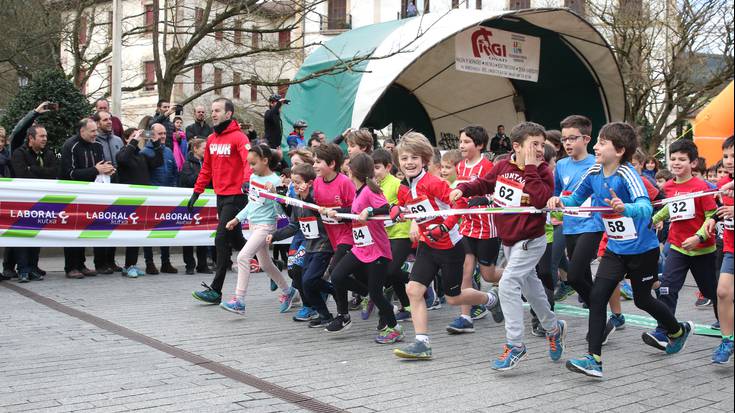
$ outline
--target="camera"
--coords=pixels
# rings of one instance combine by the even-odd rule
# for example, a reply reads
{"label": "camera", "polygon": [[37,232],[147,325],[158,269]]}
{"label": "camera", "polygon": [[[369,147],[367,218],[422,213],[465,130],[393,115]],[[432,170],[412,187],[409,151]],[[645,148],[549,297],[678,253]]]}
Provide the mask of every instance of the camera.
{"label": "camera", "polygon": [[52,111],[58,111],[59,107],[59,104],[57,103],[47,103],[45,106],[46,109]]}
{"label": "camera", "polygon": [[183,105],[178,104],[176,105],[175,106],[175,115],[180,116],[178,115],[182,115],[183,111]]}
{"label": "camera", "polygon": [[286,196],[288,191],[288,187],[286,186],[280,186],[276,187],[276,193],[283,196]]}

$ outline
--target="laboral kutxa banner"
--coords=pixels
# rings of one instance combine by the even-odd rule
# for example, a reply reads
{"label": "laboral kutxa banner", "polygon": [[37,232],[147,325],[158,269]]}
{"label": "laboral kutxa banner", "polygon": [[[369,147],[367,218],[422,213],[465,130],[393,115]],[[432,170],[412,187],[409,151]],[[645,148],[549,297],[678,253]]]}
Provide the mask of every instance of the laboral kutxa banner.
{"label": "laboral kutxa banner", "polygon": [[455,69],[459,71],[491,75],[534,82],[538,82],[540,47],[540,38],[506,31],[493,28],[475,26],[460,33],[455,36]]}
{"label": "laboral kutxa banner", "polygon": [[213,245],[218,221],[215,196],[210,190],[201,195],[190,214],[186,205],[193,190],[186,188],[175,188],[69,181],[0,178],[0,246],[9,247],[37,246],[43,247],[96,246],[184,246]]}

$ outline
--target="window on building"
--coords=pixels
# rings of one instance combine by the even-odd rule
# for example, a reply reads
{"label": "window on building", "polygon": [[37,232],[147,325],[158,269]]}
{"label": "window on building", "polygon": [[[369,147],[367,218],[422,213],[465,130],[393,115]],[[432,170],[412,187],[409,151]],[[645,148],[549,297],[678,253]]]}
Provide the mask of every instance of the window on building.
{"label": "window on building", "polygon": [[565,0],[564,3],[564,7],[566,7],[572,10],[581,15],[585,15],[585,5],[584,0]]}
{"label": "window on building", "polygon": [[259,49],[260,45],[260,41],[261,33],[258,32],[258,27],[254,25],[253,29],[252,38],[252,49]]}
{"label": "window on building", "polygon": [[214,92],[219,95],[221,95],[222,75],[222,69],[220,68],[214,68],[214,88],[215,86]]}
{"label": "window on building", "polygon": [[328,0],[328,19],[327,30],[339,30],[347,28],[347,13],[346,0]]}
{"label": "window on building", "polygon": [[510,0],[508,9],[512,10],[527,9],[531,7],[530,0]]}
{"label": "window on building", "polygon": [[153,5],[145,5],[145,28],[146,32],[151,32],[153,31],[153,27],[155,23],[154,18],[154,14]]}
{"label": "window on building", "polygon": [[[278,94],[284,97],[286,96],[288,88],[289,88],[289,84],[278,85]],[[290,80],[286,79],[279,79],[279,82],[287,82]]]}
{"label": "window on building", "polygon": [[86,44],[87,42],[87,16],[85,15],[81,15],[79,19],[79,23],[78,42],[80,46]]}
{"label": "window on building", "polygon": [[155,65],[153,61],[147,61],[143,64],[145,64],[145,90],[149,91],[155,89],[156,82],[155,69]]}
{"label": "window on building", "polygon": [[243,44],[242,41],[242,21],[240,20],[236,20],[234,26],[233,37],[233,41],[235,45],[240,46]]}
{"label": "window on building", "polygon": [[429,13],[430,11],[430,0],[425,0],[424,3],[424,13]]}
{"label": "window on building", "polygon": [[[251,83],[250,88],[250,101],[254,103],[255,102],[257,102],[258,98],[258,88],[257,84],[253,83]],[[256,81],[256,77],[250,77],[251,81],[254,82]]]}
{"label": "window on building", "polygon": [[454,9],[460,8],[459,7],[459,0],[452,0],[452,6],[450,6]]}
{"label": "window on building", "polygon": [[224,36],[223,27],[223,22],[219,22],[215,27],[215,40],[218,41],[222,41]]}
{"label": "window on building", "polygon": [[196,6],[195,11],[195,26],[197,27],[201,27],[204,23],[204,9]]}
{"label": "window on building", "polygon": [[200,65],[195,65],[193,71],[194,69],[194,90],[199,93],[202,89],[203,78],[202,71],[202,66]]}
{"label": "window on building", "polygon": [[291,41],[291,31],[289,30],[283,30],[278,32],[278,47],[282,49],[290,47]]}
{"label": "window on building", "polygon": [[481,10],[482,8],[482,0],[476,0],[476,8],[477,10]]}
{"label": "window on building", "polygon": [[241,77],[240,73],[234,72],[233,73],[233,77],[232,82],[233,80],[232,95],[233,99],[240,99],[240,87],[239,82],[241,82]]}

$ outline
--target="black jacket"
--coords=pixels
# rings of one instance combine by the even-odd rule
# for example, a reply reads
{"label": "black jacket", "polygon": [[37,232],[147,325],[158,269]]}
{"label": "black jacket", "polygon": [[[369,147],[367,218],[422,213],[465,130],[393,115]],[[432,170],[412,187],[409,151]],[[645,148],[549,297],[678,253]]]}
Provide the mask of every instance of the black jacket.
{"label": "black jacket", "polygon": [[182,167],[179,177],[179,187],[192,188],[194,187],[198,176],[202,166],[202,160],[199,159],[190,151],[187,156],[186,160]]}
{"label": "black jacket", "polygon": [[133,139],[119,151],[116,157],[118,166],[118,181],[125,184],[146,185],[151,185],[150,175],[150,171],[163,165],[163,148],[159,142],[153,142],[153,148],[154,156],[150,157],[143,155],[140,151],[137,140]]}
{"label": "black jacket", "polygon": [[11,177],[11,157],[9,149],[7,147],[0,151],[0,177]]}
{"label": "black jacket", "polygon": [[282,103],[278,102],[273,108],[266,111],[264,115],[264,138],[271,148],[278,148],[281,146],[282,136],[282,122],[280,116],[280,111]]}
{"label": "black jacket", "polygon": [[175,130],[175,127],[173,123],[169,118],[169,117],[157,112],[153,116],[148,126],[149,127],[156,123],[162,124],[166,129],[166,140],[165,145],[172,149],[173,147],[173,134]]}
{"label": "black jacket", "polygon": [[213,133],[213,129],[208,123],[204,122],[200,125],[199,123],[195,122],[188,126],[187,126],[185,130],[187,141],[190,142],[193,138],[198,137],[206,139]]}
{"label": "black jacket", "polygon": [[26,144],[15,150],[12,155],[12,164],[13,172],[16,178],[49,179],[56,179],[58,172],[58,162],[56,154],[48,148],[44,148],[40,153],[37,153]]}
{"label": "black jacket", "polygon": [[512,145],[510,139],[506,134],[502,135],[496,134],[491,140],[490,149],[495,155],[507,153],[512,151]]}
{"label": "black jacket", "polygon": [[63,144],[61,154],[61,171],[59,175],[60,179],[83,181],[93,182],[97,178],[98,172],[94,165],[104,160],[103,147],[99,142],[88,142],[76,135],[74,135]]}
{"label": "black jacket", "polygon": [[26,141],[28,128],[33,125],[33,123],[41,114],[31,110],[17,123],[12,131],[8,140],[12,152],[24,145]]}

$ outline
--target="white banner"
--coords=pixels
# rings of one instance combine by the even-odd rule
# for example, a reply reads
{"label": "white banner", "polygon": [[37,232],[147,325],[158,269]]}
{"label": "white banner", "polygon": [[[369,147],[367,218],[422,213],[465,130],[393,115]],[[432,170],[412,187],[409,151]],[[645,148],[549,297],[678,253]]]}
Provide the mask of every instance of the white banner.
{"label": "white banner", "polygon": [[540,50],[540,38],[491,28],[475,26],[460,33],[455,36],[455,69],[459,71],[491,75],[534,82],[538,81]]}

